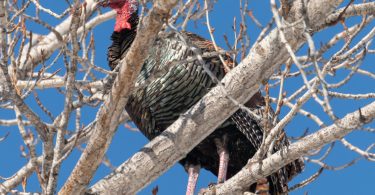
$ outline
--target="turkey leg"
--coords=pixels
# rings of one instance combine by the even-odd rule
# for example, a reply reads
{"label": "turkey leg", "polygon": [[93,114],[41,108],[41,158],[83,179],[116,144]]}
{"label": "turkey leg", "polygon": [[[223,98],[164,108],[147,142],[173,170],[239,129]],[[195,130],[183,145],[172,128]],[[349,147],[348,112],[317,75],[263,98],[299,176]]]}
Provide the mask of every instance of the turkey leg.
{"label": "turkey leg", "polygon": [[223,183],[226,179],[227,172],[229,160],[229,155],[227,147],[227,135],[225,134],[222,139],[216,138],[215,137],[215,142],[217,149],[217,150],[219,157],[219,162],[218,179],[218,183]]}
{"label": "turkey leg", "polygon": [[199,177],[200,165],[196,165],[190,164],[187,166],[188,176],[188,182],[187,186],[186,195],[194,195],[194,193],[198,178]]}

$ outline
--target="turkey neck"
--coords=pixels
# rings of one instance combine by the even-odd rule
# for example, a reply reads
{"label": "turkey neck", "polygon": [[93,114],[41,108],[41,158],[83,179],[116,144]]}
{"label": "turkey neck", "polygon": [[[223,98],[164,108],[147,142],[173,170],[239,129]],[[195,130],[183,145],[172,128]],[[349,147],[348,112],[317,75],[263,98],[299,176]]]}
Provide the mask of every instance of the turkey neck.
{"label": "turkey neck", "polygon": [[128,20],[131,26],[131,29],[122,29],[122,30],[118,32],[114,31],[111,36],[112,44],[108,49],[108,56],[107,56],[110,68],[113,70],[117,65],[122,58],[125,57],[126,52],[130,47],[135,38],[137,31],[137,27],[139,19],[138,12],[139,11],[135,11]]}

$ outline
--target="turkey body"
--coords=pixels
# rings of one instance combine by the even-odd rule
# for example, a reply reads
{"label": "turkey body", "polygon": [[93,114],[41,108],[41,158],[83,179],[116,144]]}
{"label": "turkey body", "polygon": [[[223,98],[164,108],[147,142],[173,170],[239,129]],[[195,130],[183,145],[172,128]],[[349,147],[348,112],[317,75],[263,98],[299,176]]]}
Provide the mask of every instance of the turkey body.
{"label": "turkey body", "polygon": [[[203,97],[216,84],[205,71],[202,64],[196,60],[186,60],[195,56],[189,47],[183,42],[185,41],[201,50],[202,53],[215,51],[211,42],[192,33],[182,32],[179,36],[175,33],[168,32],[160,34],[154,44],[148,49],[149,56],[146,60],[137,79],[137,87],[130,96],[125,109],[141,132],[150,140],[156,137]],[[227,139],[226,145],[230,158],[228,166],[227,178],[231,177],[243,168],[248,161],[255,153],[261,144],[263,137],[262,127],[244,111],[238,110],[218,128],[193,149],[185,158],[180,161],[181,165],[192,164],[199,164],[217,176],[219,167],[219,157],[215,143],[215,139]],[[125,29],[119,32],[113,32],[112,37],[113,42],[108,51],[108,58],[110,66],[113,70],[125,55],[135,36],[138,17],[135,12],[128,22],[135,28]],[[295,161],[269,177],[271,195],[280,192],[285,192],[287,183],[295,174],[301,171],[303,163],[299,161]],[[226,72],[218,57],[203,58],[208,69],[221,81]],[[258,91],[245,105],[255,112],[263,111],[265,103],[263,98]],[[289,144],[285,136],[275,149]],[[232,60],[224,55],[225,60],[231,64]],[[182,35],[185,40],[180,40]]]}

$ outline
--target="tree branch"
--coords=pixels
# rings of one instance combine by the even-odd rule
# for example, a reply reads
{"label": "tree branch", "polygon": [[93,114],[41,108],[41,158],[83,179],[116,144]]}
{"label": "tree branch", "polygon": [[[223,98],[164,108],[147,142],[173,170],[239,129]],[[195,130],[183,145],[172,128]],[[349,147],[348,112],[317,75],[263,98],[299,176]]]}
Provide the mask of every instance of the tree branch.
{"label": "tree branch", "polygon": [[137,35],[125,58],[121,63],[121,67],[108,98],[101,107],[97,116],[97,122],[92,136],[91,136],[86,148],[69,178],[61,190],[59,194],[81,194],[92,178],[102,159],[106,151],[119,124],[119,118],[126,104],[128,97],[132,90],[136,79],[147,56],[147,52],[149,45],[153,44],[155,39],[170,11],[177,3],[177,0],[159,0],[154,2],[153,8],[150,10],[149,15],[138,25]]}
{"label": "tree branch", "polygon": [[[342,15],[342,17],[347,18],[347,17],[363,15],[375,15],[375,2],[367,2],[369,3],[354,4],[349,6]],[[326,23],[329,24],[333,22],[338,20],[340,15],[344,10],[346,8],[343,8],[339,9],[332,14],[327,17],[326,19]]]}
{"label": "tree branch", "polygon": [[[26,75],[28,75],[35,65],[41,62],[42,60],[50,57],[56,49],[60,48],[64,43],[56,38],[55,32],[52,32],[47,35],[43,37],[40,41],[35,43],[33,41],[30,52],[28,51],[31,43],[25,45],[23,51],[22,49],[20,64],[18,72],[19,79],[24,79]],[[98,16],[86,23],[81,23],[86,25],[85,26],[78,29],[78,34],[80,34],[86,29],[90,29],[103,22],[115,16],[115,12],[113,11]],[[55,27],[56,32],[63,36],[69,33],[69,28],[71,24],[72,16],[68,16],[65,20]],[[87,0],[86,3],[86,13],[85,13],[87,17],[91,16],[96,9],[97,5],[96,0]]]}
{"label": "tree branch", "polygon": [[337,123],[322,129],[317,132],[307,136],[289,146],[284,148],[260,162],[252,163],[254,164],[248,163],[241,171],[224,183],[216,186],[214,191],[213,189],[205,190],[203,194],[207,195],[212,194],[225,194],[232,193],[234,189],[241,191],[257,181],[257,179],[266,177],[287,164],[302,156],[308,155],[309,152],[314,149],[323,147],[324,145],[340,139],[357,128],[372,121],[375,117],[375,101],[374,101],[358,111],[348,114],[343,118],[337,121]]}

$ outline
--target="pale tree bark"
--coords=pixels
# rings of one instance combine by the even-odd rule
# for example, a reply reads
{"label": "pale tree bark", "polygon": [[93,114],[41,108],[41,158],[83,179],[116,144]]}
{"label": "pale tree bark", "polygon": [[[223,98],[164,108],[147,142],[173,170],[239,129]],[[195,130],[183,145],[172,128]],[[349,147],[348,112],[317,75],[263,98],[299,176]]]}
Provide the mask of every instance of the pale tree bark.
{"label": "pale tree bark", "polygon": [[[25,45],[24,49],[20,55],[20,59],[19,76],[23,79],[26,75],[30,73],[34,66],[39,63],[47,57],[45,56],[50,56],[56,49],[61,47],[65,43],[64,39],[70,37],[65,37],[69,32],[69,26],[71,25],[72,17],[71,15],[61,23],[54,28],[55,31],[50,33],[46,36],[43,36],[42,39],[33,42],[33,47],[28,52],[28,48],[30,48],[30,44]],[[101,18],[96,18],[94,22],[94,20],[86,24],[85,28],[81,27],[78,31],[78,33],[83,33],[83,31],[92,28],[97,24],[98,20],[107,20],[111,17],[114,17],[115,13],[112,12],[107,14],[109,17],[105,16],[101,16]],[[93,13],[97,7],[97,4],[95,0],[88,0],[84,6],[85,7],[84,11],[85,17],[89,18]]]}
{"label": "pale tree bark", "polygon": [[315,133],[309,135],[272,155],[260,162],[250,163],[247,165],[238,173],[223,184],[219,184],[213,189],[208,189],[200,193],[205,194],[226,194],[230,193],[233,194],[237,193],[242,194],[247,188],[251,184],[256,182],[258,178],[262,178],[271,174],[299,157],[307,155],[312,150],[323,147],[324,145],[340,139],[362,125],[372,122],[375,117],[375,102],[370,103],[372,104],[367,105],[359,110],[351,113],[340,119],[337,123],[322,129]]}
{"label": "pale tree bark", "polygon": [[162,26],[162,21],[166,18],[170,11],[177,2],[178,1],[156,1],[148,16],[143,20],[138,28],[138,33],[129,51],[122,62],[120,69],[108,98],[105,101],[101,107],[97,115],[97,122],[86,148],[68,180],[58,194],[81,194],[85,189],[92,178],[102,159],[106,151],[119,124],[119,118],[123,111],[128,99],[128,96],[131,92],[134,86],[135,81],[142,67],[143,63],[148,53],[142,52],[147,50],[148,46],[153,43]]}
{"label": "pale tree bark", "polygon": [[[375,97],[372,91],[361,94],[335,92],[346,84],[355,74],[375,79],[375,74],[361,65],[366,56],[375,54],[370,48],[375,32],[374,27],[358,41],[353,40],[373,21],[375,13],[375,2],[359,2],[342,5],[342,1],[323,0],[309,1],[281,1],[279,10],[274,0],[270,0],[275,28],[271,29],[272,23],[264,27],[247,9],[248,2],[240,1],[241,27],[237,30],[234,24],[235,43],[232,47],[226,40],[231,50],[225,53],[216,45],[213,28],[210,23],[209,13],[216,2],[191,0],[184,1],[170,0],[153,0],[150,11],[143,7],[137,35],[117,73],[95,65],[95,42],[89,34],[99,24],[116,16],[114,11],[98,14],[99,4],[94,0],[84,2],[76,1],[60,15],[34,0],[27,1],[18,8],[9,1],[1,0],[0,5],[0,45],[1,56],[0,82],[0,108],[14,111],[16,119],[0,119],[0,126],[17,126],[26,149],[21,149],[22,156],[29,161],[10,178],[0,177],[4,182],[0,184],[0,193],[22,193],[15,189],[19,184],[25,189],[26,179],[35,171],[43,194],[54,194],[57,190],[61,194],[134,194],[156,179],[187,154],[248,100],[268,81],[265,92],[267,104],[276,103],[276,116],[285,105],[290,111],[278,121],[272,121],[273,127],[269,129],[262,145],[256,154],[239,173],[224,183],[202,191],[207,194],[243,194],[250,185],[300,157],[319,165],[324,169],[330,169],[322,160],[330,153],[330,149],[319,159],[312,159],[309,155],[319,152],[324,145],[339,140],[349,150],[369,161],[375,161],[375,154],[370,152],[375,143],[365,150],[345,139],[345,135],[358,128],[373,133],[373,128],[364,126],[375,118],[375,102],[370,103],[340,119],[332,106],[331,97],[352,100],[368,100]],[[146,51],[153,43],[160,31],[169,30],[179,34],[178,29],[184,30],[189,20],[199,20],[203,15],[216,52],[199,54],[185,61],[193,61],[209,55],[219,56],[225,65],[222,55],[231,55],[240,62],[222,81],[168,128],[110,174],[92,186],[87,187],[100,164],[106,162],[105,154],[119,125],[130,118],[123,110],[134,87],[135,81],[147,56]],[[269,152],[276,136],[298,114],[307,117],[317,124],[321,129],[300,139],[296,142],[274,154]],[[55,117],[38,97],[39,89],[56,88],[65,97],[63,110]],[[75,148],[86,142],[87,145],[70,176],[61,189],[57,189],[56,184],[61,170],[60,166]],[[337,24],[343,24],[344,30],[318,48],[313,37],[315,33],[332,27]],[[85,106],[99,107],[95,120],[84,128],[81,122],[81,108]],[[247,17],[263,30],[250,49],[247,22]],[[25,19],[42,25],[51,32],[46,35],[33,35],[25,24]],[[292,94],[285,94],[285,82],[290,77],[301,77],[301,87]],[[307,101],[315,101],[331,121],[329,125],[305,106]],[[54,28],[42,20],[39,11],[58,19],[70,15]],[[44,62],[58,52],[56,59],[63,59],[63,66],[54,72],[48,70],[55,62],[48,66]],[[52,122],[51,124],[24,100],[33,94],[38,106]],[[343,69],[351,72],[336,83],[327,81],[328,77]],[[347,27],[344,18],[363,16],[358,24]],[[345,44],[334,53],[329,53],[328,59],[322,56],[336,46],[341,39]],[[71,135],[67,126],[74,111],[75,129]],[[36,8],[35,18],[24,13],[32,3]],[[268,87],[278,86],[279,93],[274,97],[269,97]],[[306,185],[316,179],[320,172],[299,184],[296,188]],[[302,56],[296,52],[305,44],[310,49]],[[84,79],[78,79],[77,66],[85,71]],[[41,154],[35,151],[40,137],[43,148]],[[97,79],[91,71],[102,73],[108,77]],[[65,69],[65,75],[60,76],[60,69]],[[28,127],[35,128],[35,135]],[[0,143],[8,137],[0,137]],[[198,2],[206,4],[201,7]],[[178,3],[178,9],[173,9]],[[42,68],[35,71],[42,64]],[[21,46],[16,46],[19,41]]]}

